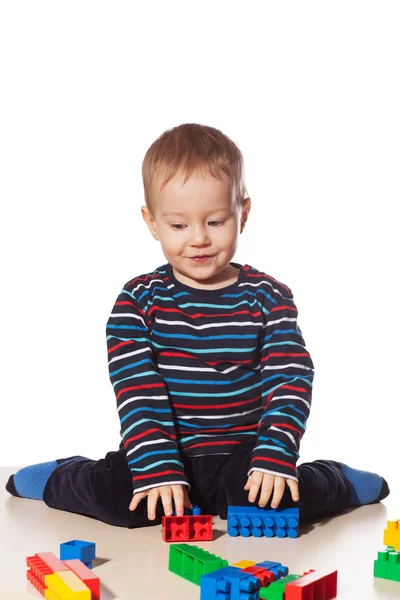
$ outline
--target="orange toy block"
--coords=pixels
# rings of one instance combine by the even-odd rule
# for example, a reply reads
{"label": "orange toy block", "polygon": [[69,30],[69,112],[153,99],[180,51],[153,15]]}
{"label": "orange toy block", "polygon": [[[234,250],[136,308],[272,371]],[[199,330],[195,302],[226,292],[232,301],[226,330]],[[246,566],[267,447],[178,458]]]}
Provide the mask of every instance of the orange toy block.
{"label": "orange toy block", "polygon": [[78,559],[69,559],[62,562],[74,573],[78,576],[81,581],[91,590],[92,594],[92,600],[100,600],[100,579],[96,576],[94,572],[90,570],[87,566]]}
{"label": "orange toy block", "polygon": [[387,529],[384,530],[384,545],[394,547],[395,550],[400,550],[400,520],[395,521],[387,521]]}

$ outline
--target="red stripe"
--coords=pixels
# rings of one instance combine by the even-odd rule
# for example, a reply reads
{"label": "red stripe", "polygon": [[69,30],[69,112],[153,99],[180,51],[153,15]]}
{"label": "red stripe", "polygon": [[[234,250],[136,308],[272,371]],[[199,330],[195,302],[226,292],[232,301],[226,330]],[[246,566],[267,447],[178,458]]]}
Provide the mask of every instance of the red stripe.
{"label": "red stripe", "polygon": [[252,462],[257,460],[262,461],[269,462],[277,464],[288,467],[293,470],[296,471],[296,467],[293,467],[293,465],[287,462],[278,460],[277,459],[267,458],[259,456],[254,456],[252,460]]}
{"label": "red stripe", "polygon": [[302,432],[296,428],[294,426],[282,423],[274,423],[271,425],[278,427],[280,427],[290,429],[297,432],[297,433],[302,434]]}
{"label": "red stripe", "polygon": [[264,362],[268,360],[273,357],[298,357],[309,356],[309,355],[308,351],[303,353],[271,353],[267,356],[263,358],[261,362]]}
{"label": "red stripe", "polygon": [[284,305],[280,305],[271,309],[270,313],[279,311],[287,309],[288,310],[290,310],[294,312],[297,312],[297,308],[293,306]]}
{"label": "red stripe", "polygon": [[246,405],[260,400],[260,395],[245,401],[226,404],[208,405],[204,405],[198,406],[194,405],[180,404],[173,403],[173,407],[176,408],[196,410],[209,409],[229,408],[233,407]]}
{"label": "red stripe", "polygon": [[157,388],[164,387],[165,383],[153,383],[151,384],[145,384],[138,386],[133,386],[121,389],[117,394],[116,397],[117,401],[121,395],[126,392],[134,390],[146,389],[153,388]]}
{"label": "red stripe", "polygon": [[176,435],[170,435],[163,431],[158,428],[152,428],[135,436],[131,437],[124,441],[124,445],[127,449],[129,444],[129,443],[136,440],[146,436],[154,432],[160,432],[167,436],[171,439],[176,439]]}
{"label": "red stripe", "polygon": [[127,341],[126,341],[119,343],[116,345],[110,348],[108,351],[109,354],[114,351],[123,346],[133,343],[133,340],[129,340]]}
{"label": "red stripe", "polygon": [[197,444],[190,446],[190,449],[198,447],[208,446],[225,445],[236,445],[241,443],[243,442],[237,441],[228,441],[222,442],[211,442],[210,443],[206,442]]}
{"label": "red stripe", "polygon": [[157,477],[168,475],[175,474],[182,476],[184,476],[183,472],[179,471],[169,470],[165,471],[156,473],[138,476],[133,477],[133,481],[137,481],[139,480]]}

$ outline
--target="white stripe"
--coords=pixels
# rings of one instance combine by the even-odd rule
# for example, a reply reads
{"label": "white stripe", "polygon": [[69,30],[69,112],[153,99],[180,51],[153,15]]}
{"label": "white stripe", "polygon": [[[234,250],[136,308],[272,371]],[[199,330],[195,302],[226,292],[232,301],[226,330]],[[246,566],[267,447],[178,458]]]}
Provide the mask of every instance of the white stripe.
{"label": "white stripe", "polygon": [[172,440],[163,439],[160,439],[156,440],[151,440],[143,442],[140,443],[126,453],[127,457],[128,456],[135,452],[140,448],[144,446],[155,444],[170,443],[174,443],[170,441]]}
{"label": "white stripe", "polygon": [[196,326],[192,324],[182,321],[169,321],[161,319],[156,318],[155,321],[159,323],[171,325],[183,325],[198,330],[219,327],[242,326],[252,326],[259,327],[259,323],[251,322],[239,322],[237,321],[220,323],[214,323]]}
{"label": "white stripe", "polygon": [[151,348],[147,347],[146,348],[142,348],[138,350],[134,351],[121,355],[119,355],[111,359],[108,364],[110,365],[112,363],[119,360],[133,356],[145,352],[150,352],[151,355],[152,353]]}
{"label": "white stripe", "polygon": [[[185,366],[169,365],[158,363],[157,366],[165,369],[174,370],[188,371],[193,372],[191,371],[204,372],[211,372],[221,374],[226,374],[239,369],[244,365],[235,365],[224,370],[220,371],[211,367],[211,368]],[[255,368],[255,370],[260,370],[260,365]]]}
{"label": "white stripe", "polygon": [[194,419],[228,419],[240,416],[244,416],[258,411],[262,410],[262,406],[248,411],[238,413],[234,413],[223,415],[210,415],[212,416],[205,415],[185,416],[179,415],[179,419],[187,420]]}
{"label": "white stripe", "polygon": [[134,396],[128,399],[121,404],[118,408],[118,412],[129,403],[144,399],[145,400],[150,400],[148,399],[155,400],[167,400],[169,399],[168,395],[163,395],[161,396]]}
{"label": "white stripe", "polygon": [[287,431],[274,426],[271,426],[270,429],[276,431],[278,431],[287,435],[297,449],[297,444],[294,437],[291,433]]}
{"label": "white stripe", "polygon": [[140,320],[145,327],[146,327],[145,323],[142,316],[132,313],[112,313],[111,315],[110,313],[110,318],[129,317],[135,319]]}
{"label": "white stripe", "polygon": [[254,283],[246,282],[241,283],[239,287],[246,285],[253,287],[258,287],[264,284],[268,285],[273,291],[283,298],[283,296],[281,292],[276,288],[273,287],[272,283],[265,279],[264,279],[258,283]]}
{"label": "white stripe", "polygon": [[249,476],[253,471],[261,471],[264,473],[270,474],[275,476],[279,476],[284,478],[293,480],[297,482],[298,480],[295,476],[289,475],[285,473],[281,473],[269,470],[256,467],[250,469],[247,475]]}
{"label": "white stripe", "polygon": [[301,364],[295,363],[287,363],[289,364],[273,365],[267,365],[263,367],[262,371],[267,370],[274,370],[292,367],[297,367],[306,370],[313,371],[313,369],[307,366]]}
{"label": "white stripe", "polygon": [[278,324],[284,321],[289,322],[294,322],[298,319],[294,318],[283,317],[283,318],[268,322],[267,325],[273,325]]}
{"label": "white stripe", "polygon": [[154,284],[159,282],[160,283],[164,285],[165,285],[165,283],[162,279],[158,279],[154,278],[147,284],[142,283],[138,284],[135,288],[133,288],[131,292],[132,294],[141,288],[148,289]]}
{"label": "white stripe", "polygon": [[[157,482],[156,487],[166,486],[179,485],[179,484],[186,485],[190,490],[190,487],[187,482],[183,481],[170,481],[172,482],[168,482],[158,483]],[[155,486],[154,482],[152,485],[150,485],[135,489],[135,494],[142,491],[155,487]]]}
{"label": "white stripe", "polygon": [[299,400],[303,402],[310,410],[311,406],[310,402],[309,402],[301,397],[296,395],[282,395],[284,396],[279,396],[273,397],[270,401],[270,403],[280,400],[281,398],[286,399]]}

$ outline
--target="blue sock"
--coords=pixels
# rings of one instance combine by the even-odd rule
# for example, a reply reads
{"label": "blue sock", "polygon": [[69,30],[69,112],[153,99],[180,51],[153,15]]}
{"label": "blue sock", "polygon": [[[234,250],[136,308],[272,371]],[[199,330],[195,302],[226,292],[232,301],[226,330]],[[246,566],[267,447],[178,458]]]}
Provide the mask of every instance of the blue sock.
{"label": "blue sock", "polygon": [[63,463],[77,457],[71,457],[67,459],[60,459],[28,466],[21,469],[13,475],[11,475],[6,485],[6,490],[11,494],[18,497],[23,497],[32,499],[43,500],[43,493],[47,482],[54,469],[62,463]]}
{"label": "blue sock", "polygon": [[345,478],[351,486],[351,493],[350,506],[358,506],[378,502],[387,497],[390,491],[387,483],[385,479],[376,473],[354,469],[343,463],[337,463],[341,471]]}

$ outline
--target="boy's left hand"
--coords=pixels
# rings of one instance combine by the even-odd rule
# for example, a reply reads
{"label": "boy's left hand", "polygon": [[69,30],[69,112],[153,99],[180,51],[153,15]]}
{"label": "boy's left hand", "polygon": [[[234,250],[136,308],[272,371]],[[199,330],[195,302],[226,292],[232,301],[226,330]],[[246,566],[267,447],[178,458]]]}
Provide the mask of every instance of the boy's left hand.
{"label": "boy's left hand", "polygon": [[278,507],[284,493],[286,483],[290,490],[293,501],[296,502],[299,500],[299,493],[298,484],[296,481],[254,470],[249,476],[244,489],[249,492],[248,498],[250,502],[254,502],[261,487],[261,492],[258,504],[261,507],[265,507],[268,502],[272,492],[273,492],[271,507],[274,509]]}

